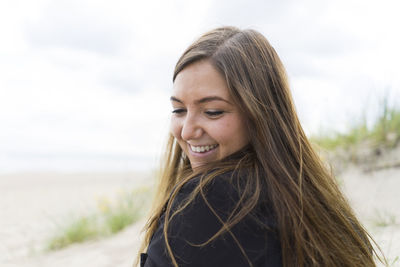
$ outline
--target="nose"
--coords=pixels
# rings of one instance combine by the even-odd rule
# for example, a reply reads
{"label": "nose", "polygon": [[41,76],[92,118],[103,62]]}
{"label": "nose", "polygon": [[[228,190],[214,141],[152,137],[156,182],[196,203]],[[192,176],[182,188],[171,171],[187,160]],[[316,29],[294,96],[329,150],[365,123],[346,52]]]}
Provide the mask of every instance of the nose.
{"label": "nose", "polygon": [[182,139],[186,141],[193,140],[200,138],[203,132],[203,130],[197,117],[188,113],[183,123],[181,131],[181,135]]}

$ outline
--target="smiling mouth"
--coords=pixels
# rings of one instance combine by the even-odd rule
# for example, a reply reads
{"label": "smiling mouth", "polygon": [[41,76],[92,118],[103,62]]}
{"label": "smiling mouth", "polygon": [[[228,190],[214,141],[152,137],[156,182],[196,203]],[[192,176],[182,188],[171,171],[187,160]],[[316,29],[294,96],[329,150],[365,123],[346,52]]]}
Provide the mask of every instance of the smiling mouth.
{"label": "smiling mouth", "polygon": [[195,152],[200,153],[204,153],[214,149],[219,145],[217,144],[213,144],[215,145],[198,146],[189,145],[192,151]]}

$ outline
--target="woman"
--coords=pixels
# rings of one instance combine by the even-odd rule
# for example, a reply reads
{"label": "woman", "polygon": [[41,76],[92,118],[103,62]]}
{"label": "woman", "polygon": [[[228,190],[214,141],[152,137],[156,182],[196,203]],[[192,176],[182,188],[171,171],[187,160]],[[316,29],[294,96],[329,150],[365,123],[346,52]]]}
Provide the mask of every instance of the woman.
{"label": "woman", "polygon": [[261,34],[253,30],[242,30],[232,27],[222,27],[204,34],[185,51],[177,63],[173,78],[171,133],[165,155],[165,166],[161,173],[161,179],[154,211],[146,227],[146,236],[142,248],[148,251],[141,255],[141,266],[301,266],[375,266],[373,258],[375,252],[369,240],[369,235],[360,224],[338,188],[334,179],[313,150],[300,125],[291,97],[284,67],[275,51]]}

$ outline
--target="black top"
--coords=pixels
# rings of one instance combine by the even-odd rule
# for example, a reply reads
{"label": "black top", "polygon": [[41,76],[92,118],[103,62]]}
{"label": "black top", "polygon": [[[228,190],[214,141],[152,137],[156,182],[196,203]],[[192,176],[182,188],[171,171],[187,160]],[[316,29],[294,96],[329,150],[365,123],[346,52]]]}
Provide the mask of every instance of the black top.
{"label": "black top", "polygon": [[[246,258],[230,233],[226,232],[205,246],[194,246],[208,240],[223,226],[208,206],[201,195],[197,195],[193,202],[186,208],[175,216],[170,223],[168,229],[168,240],[176,260],[179,266],[199,266],[216,267],[227,266],[231,267],[242,266],[250,266]],[[231,232],[243,248],[245,253],[253,266],[267,266],[271,267],[282,266],[280,244],[275,221],[269,208],[265,205],[258,207],[232,228]],[[231,181],[232,173],[228,173],[216,177],[205,190],[206,200],[224,222],[233,210],[240,196],[234,182]],[[167,251],[163,233],[164,213],[160,219],[160,223],[150,242],[147,252],[141,255],[141,266],[148,267],[164,267],[173,266]],[[171,214],[184,199],[188,197],[198,183],[200,178],[194,178],[182,187],[173,202]]]}

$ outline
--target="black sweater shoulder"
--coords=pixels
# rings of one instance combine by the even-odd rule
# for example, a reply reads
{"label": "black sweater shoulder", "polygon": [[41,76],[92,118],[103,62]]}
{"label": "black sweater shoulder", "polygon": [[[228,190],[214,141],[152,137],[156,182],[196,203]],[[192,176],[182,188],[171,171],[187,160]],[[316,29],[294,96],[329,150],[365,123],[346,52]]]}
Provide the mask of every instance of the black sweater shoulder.
{"label": "black sweater shoulder", "polygon": [[[230,229],[207,244],[203,244],[215,235],[222,227],[236,207],[241,196],[236,179],[243,179],[247,177],[233,177],[231,173],[226,173],[214,178],[204,189],[204,197],[200,194],[196,195],[195,199],[184,209],[171,219],[168,228],[168,240],[174,256],[179,266],[206,266],[210,267],[217,266],[281,266],[281,250],[278,236],[273,216],[265,211],[269,209],[261,209],[265,214],[258,212],[259,216],[247,216]],[[167,251],[163,233],[164,229],[164,215],[161,215],[159,226],[153,236],[148,248],[147,254],[143,255],[141,265],[146,267],[159,266],[173,266]],[[183,186],[176,197],[172,205],[172,210],[174,210],[185,201],[197,186],[201,177],[196,177]],[[270,227],[262,227],[259,222],[260,220]]]}

